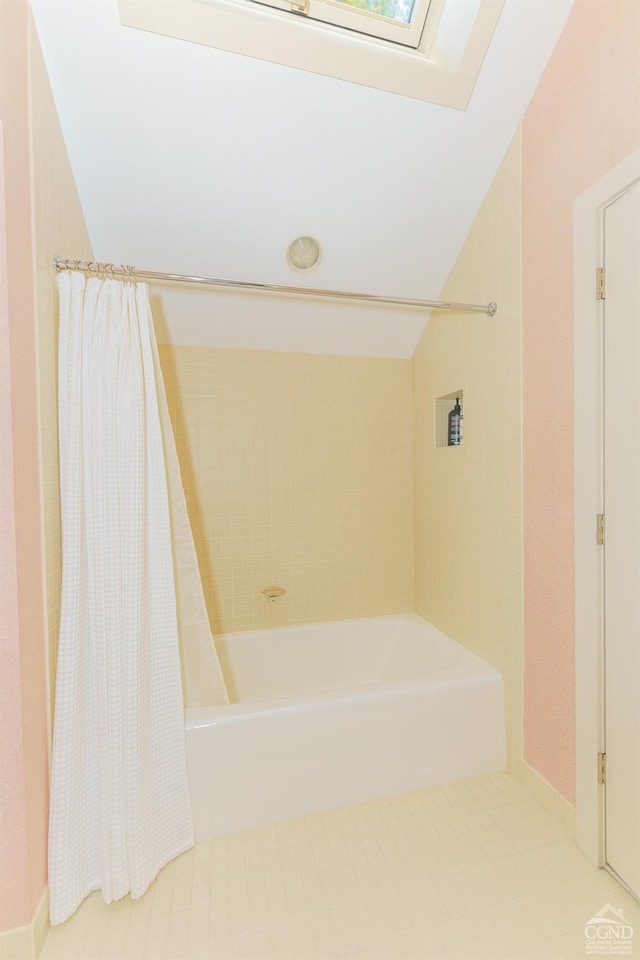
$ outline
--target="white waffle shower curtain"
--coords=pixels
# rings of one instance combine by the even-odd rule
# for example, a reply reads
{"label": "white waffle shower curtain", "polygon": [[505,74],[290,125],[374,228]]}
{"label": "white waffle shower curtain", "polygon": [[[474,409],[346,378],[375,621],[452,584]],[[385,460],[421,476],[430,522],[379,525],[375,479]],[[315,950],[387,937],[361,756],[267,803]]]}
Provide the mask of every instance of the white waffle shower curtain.
{"label": "white waffle shower curtain", "polygon": [[139,898],[165,863],[194,844],[186,768],[180,642],[184,643],[183,674],[187,703],[226,703],[227,696],[208,625],[160,371],[146,284],[96,278],[71,270],[58,275],[60,300],[59,415],[63,575],[53,748],[49,844],[50,918],[55,925],[69,917],[88,893],[100,888],[107,903],[129,894]]}

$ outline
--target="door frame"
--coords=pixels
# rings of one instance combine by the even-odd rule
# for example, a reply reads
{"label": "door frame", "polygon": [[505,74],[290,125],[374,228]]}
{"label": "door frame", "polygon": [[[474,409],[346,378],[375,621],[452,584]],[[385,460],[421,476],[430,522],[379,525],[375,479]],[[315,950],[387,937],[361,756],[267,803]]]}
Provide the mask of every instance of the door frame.
{"label": "door frame", "polygon": [[574,200],[574,455],[576,698],[576,842],[595,865],[603,866],[605,861],[604,787],[597,782],[597,754],[604,749],[604,642],[603,619],[604,553],[596,540],[596,515],[604,512],[603,469],[603,300],[596,300],[596,269],[603,264],[603,225],[605,208],[640,179],[640,153],[638,149]]}

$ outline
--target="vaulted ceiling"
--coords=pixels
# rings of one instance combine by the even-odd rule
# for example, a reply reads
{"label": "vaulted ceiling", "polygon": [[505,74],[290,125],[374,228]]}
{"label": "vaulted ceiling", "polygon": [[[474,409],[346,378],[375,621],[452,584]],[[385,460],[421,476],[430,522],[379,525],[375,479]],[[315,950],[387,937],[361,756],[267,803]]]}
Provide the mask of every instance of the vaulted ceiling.
{"label": "vaulted ceiling", "polygon": [[[507,0],[468,109],[463,112],[195,44],[121,26],[115,0],[31,0],[71,162],[96,258],[146,269],[339,289],[412,298],[437,298],[565,22],[573,0]],[[410,357],[427,317],[416,311],[266,294],[161,286],[153,289],[153,301],[160,338],[180,343],[397,357]],[[317,237],[324,251],[320,262],[308,275],[295,272],[284,258],[289,242],[303,233]]]}

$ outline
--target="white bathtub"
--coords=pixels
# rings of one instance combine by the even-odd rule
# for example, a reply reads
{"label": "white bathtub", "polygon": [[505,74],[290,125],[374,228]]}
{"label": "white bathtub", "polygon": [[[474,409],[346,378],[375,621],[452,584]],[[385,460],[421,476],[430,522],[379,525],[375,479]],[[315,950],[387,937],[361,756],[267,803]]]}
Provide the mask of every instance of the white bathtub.
{"label": "white bathtub", "polygon": [[505,769],[505,743],[502,677],[498,672],[416,615],[403,615],[229,634],[216,640],[230,695],[230,706],[186,710],[186,740],[193,814],[198,841],[350,804]]}

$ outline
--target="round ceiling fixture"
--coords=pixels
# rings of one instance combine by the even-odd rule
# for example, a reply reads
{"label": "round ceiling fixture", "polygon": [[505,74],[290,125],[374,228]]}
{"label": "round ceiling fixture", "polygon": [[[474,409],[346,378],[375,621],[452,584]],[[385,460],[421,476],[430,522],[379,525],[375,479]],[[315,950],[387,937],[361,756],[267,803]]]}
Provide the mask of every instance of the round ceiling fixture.
{"label": "round ceiling fixture", "polygon": [[289,246],[287,252],[287,259],[291,266],[299,270],[305,270],[314,266],[318,261],[320,257],[320,247],[317,241],[313,238],[309,236],[302,236],[295,239]]}

